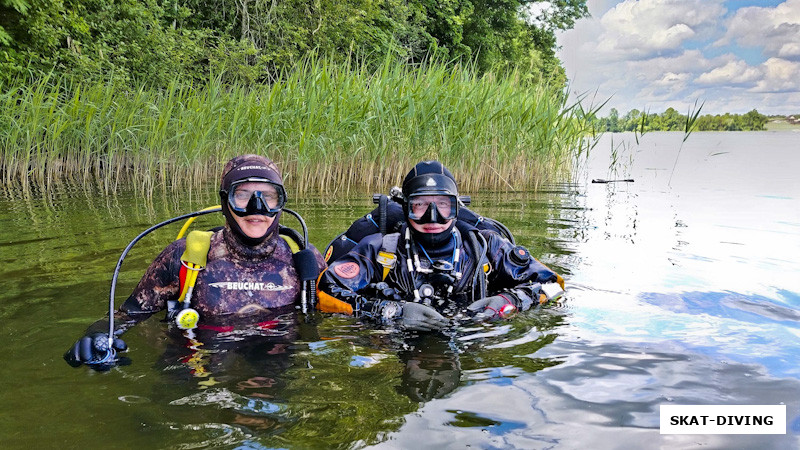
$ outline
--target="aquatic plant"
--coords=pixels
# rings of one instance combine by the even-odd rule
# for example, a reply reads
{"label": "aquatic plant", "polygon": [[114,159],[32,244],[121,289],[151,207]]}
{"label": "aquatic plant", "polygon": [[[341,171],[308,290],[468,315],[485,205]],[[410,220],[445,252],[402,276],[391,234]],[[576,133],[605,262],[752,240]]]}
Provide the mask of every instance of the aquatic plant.
{"label": "aquatic plant", "polygon": [[247,86],[226,84],[218,78],[202,85],[175,81],[163,89],[133,88],[115,82],[97,83],[63,77],[17,78],[3,87],[0,96],[0,175],[4,184],[95,183],[109,191],[126,182],[149,189],[159,186],[197,185],[216,177],[224,161],[237,153],[252,152],[268,155],[280,165],[293,191],[347,191],[354,188],[383,190],[397,182],[417,160],[437,158],[452,168],[462,182],[463,190],[530,188],[568,172],[576,157],[588,150],[583,138],[590,130],[580,104],[567,105],[564,93],[543,83],[532,84],[513,70],[504,75],[480,75],[469,65],[452,67],[437,63],[414,66],[398,64],[390,57],[376,68],[357,63],[337,64],[322,58],[308,58],[273,83]]}

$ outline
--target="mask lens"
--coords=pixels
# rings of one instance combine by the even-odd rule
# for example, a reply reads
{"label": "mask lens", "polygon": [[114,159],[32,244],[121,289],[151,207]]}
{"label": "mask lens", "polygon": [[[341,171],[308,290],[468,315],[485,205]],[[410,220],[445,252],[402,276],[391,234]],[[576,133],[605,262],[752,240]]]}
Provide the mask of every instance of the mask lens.
{"label": "mask lens", "polygon": [[410,209],[413,216],[421,217],[425,213],[429,205],[430,204],[420,199],[412,199],[410,203]]}

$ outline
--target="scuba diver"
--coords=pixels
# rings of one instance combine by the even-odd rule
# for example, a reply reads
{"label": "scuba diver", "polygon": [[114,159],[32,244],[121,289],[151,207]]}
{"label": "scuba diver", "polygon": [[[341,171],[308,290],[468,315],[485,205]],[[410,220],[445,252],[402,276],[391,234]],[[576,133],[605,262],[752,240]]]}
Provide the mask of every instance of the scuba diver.
{"label": "scuba diver", "polygon": [[[404,219],[397,232],[377,233],[364,237],[345,254],[328,260],[329,267],[321,276],[319,284],[319,307],[322,311],[345,313],[416,331],[435,331],[449,326],[452,319],[480,322],[508,318],[516,313],[556,298],[563,293],[563,278],[531,256],[528,250],[490,229],[480,229],[466,220],[460,220],[459,211],[462,207],[455,179],[449,170],[438,161],[425,161],[417,164],[404,178],[400,197]],[[331,254],[336,244],[334,240],[326,253]]]}
{"label": "scuba diver", "polygon": [[[236,157],[227,162],[223,170],[219,193],[225,226],[215,231],[192,231],[187,238],[174,241],[153,261],[132,293],[114,314],[91,325],[83,336],[63,356],[73,368],[85,363],[96,370],[107,370],[114,365],[128,363],[127,358],[117,358],[116,353],[127,350],[127,345],[119,336],[133,325],[166,308],[168,321],[176,322],[179,328],[226,332],[238,326],[274,328],[276,319],[293,314],[301,298],[305,302],[306,285],[303,280],[314,279],[326,266],[321,254],[305,240],[305,248],[299,249],[297,233],[279,224],[287,198],[280,173],[276,165],[266,157],[250,154]],[[110,311],[113,307],[113,282]],[[298,218],[305,227],[299,215],[287,209]]]}

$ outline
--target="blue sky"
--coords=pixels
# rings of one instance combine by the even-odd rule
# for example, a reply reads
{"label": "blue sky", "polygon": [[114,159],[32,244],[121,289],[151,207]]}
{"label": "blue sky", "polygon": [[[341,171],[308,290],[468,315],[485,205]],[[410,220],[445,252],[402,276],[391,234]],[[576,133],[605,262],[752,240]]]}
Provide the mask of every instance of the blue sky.
{"label": "blue sky", "polygon": [[702,114],[742,113],[755,109],[764,114],[800,114],[800,0],[586,0],[592,17],[578,21],[574,29],[558,34],[559,56],[564,63],[570,83],[571,94],[584,96],[586,104],[598,104],[610,99],[600,114],[605,115],[612,106],[622,114],[634,108],[659,113],[671,106],[684,114],[697,102],[704,103]]}

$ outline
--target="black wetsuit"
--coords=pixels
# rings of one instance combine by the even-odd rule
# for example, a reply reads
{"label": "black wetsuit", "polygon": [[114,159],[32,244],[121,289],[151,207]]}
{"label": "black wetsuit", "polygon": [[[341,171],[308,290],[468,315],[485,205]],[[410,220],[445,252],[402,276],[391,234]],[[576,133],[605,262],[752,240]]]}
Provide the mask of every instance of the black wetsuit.
{"label": "black wetsuit", "polygon": [[[425,249],[411,239],[409,252],[406,248],[406,225],[401,229],[395,253],[397,260],[387,277],[383,279],[384,266],[379,262],[379,255],[386,239],[380,234],[370,235],[359,242],[350,252],[331,263],[329,269],[321,275],[319,291],[351,305],[355,314],[368,311],[372,308],[376,300],[424,301],[444,315],[452,315],[481,297],[504,293],[514,300],[519,309],[524,310],[539,302],[540,283],[553,282],[559,280],[557,274],[535,259],[522,246],[516,246],[493,231],[476,229],[459,221],[451,241],[436,249]],[[425,284],[437,286],[437,278],[441,282],[435,273],[424,273],[438,260],[448,261],[454,265],[452,274],[460,272],[459,278],[452,275],[452,291],[448,292],[445,285],[437,289],[437,294],[432,298],[415,300],[414,288],[418,290]],[[409,270],[408,261],[410,253],[413,265],[418,264],[423,270]],[[454,262],[456,247],[460,261]]]}

